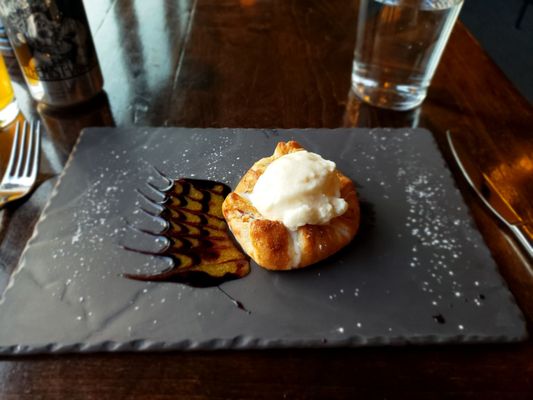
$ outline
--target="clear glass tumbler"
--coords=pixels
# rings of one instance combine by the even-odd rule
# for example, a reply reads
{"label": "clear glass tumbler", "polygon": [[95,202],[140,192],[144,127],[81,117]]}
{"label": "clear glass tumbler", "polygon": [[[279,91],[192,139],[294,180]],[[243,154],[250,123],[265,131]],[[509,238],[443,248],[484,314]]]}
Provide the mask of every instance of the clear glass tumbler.
{"label": "clear glass tumbler", "polygon": [[416,107],[424,100],[428,88],[460,10],[463,0],[359,0],[359,10],[356,43],[352,74],[352,87],[356,95],[366,102],[375,106],[397,110],[407,110]]}
{"label": "clear glass tumbler", "polygon": [[3,127],[9,124],[15,119],[19,112],[14,93],[7,70],[5,63],[1,55],[0,57],[0,127]]}

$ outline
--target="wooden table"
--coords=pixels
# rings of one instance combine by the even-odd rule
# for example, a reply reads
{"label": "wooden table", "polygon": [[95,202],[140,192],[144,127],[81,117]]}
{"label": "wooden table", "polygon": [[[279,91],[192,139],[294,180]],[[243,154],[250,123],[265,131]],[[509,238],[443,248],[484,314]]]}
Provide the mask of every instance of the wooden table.
{"label": "wooden table", "polygon": [[[467,188],[453,164],[443,136],[450,129],[468,144],[480,166],[488,172],[528,220],[533,222],[533,108],[513,87],[461,23],[456,26],[424,105],[415,111],[400,113],[367,107],[349,94],[352,53],[355,39],[356,2],[349,0],[312,1],[300,0],[167,0],[155,1],[93,0],[85,2],[105,81],[106,94],[79,108],[56,112],[33,104],[19,85],[16,91],[26,116],[40,116],[47,128],[39,186],[31,198],[1,211],[0,243],[0,290],[4,288],[81,127],[99,125],[130,125],[212,127],[330,127],[419,126],[432,130],[456,178],[478,226],[531,327],[533,319],[533,268]],[[105,354],[1,358],[0,363],[0,399],[55,399],[186,398],[203,399],[226,398],[296,399],[305,398],[404,398],[533,399],[533,342],[513,345],[454,346],[315,350],[235,351],[154,354]],[[0,133],[2,149],[8,145],[9,133]]]}

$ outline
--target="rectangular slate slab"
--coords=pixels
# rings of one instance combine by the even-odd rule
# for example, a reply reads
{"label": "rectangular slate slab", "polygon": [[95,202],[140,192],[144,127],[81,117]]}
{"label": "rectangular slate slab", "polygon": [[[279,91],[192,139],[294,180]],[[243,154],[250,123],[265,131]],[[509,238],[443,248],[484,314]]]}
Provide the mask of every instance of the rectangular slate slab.
{"label": "rectangular slate slab", "polygon": [[[0,353],[11,354],[45,352],[296,347],[353,346],[417,343],[510,342],[526,338],[525,322],[476,228],[430,133],[423,130],[354,129],[260,130],[244,129],[126,128],[102,128],[85,130],[45,211],[0,304]],[[123,250],[119,244],[132,239],[127,223],[140,223],[138,209],[146,205],[136,189],[146,189],[147,180],[161,185],[153,165],[173,177],[190,177],[219,180],[235,187],[241,176],[257,159],[271,154],[278,140],[296,139],[306,148],[336,162],[339,169],[356,182],[362,205],[362,228],[355,240],[338,254],[314,267],[292,272],[268,272],[252,263],[252,271],[246,278],[221,284],[221,289],[244,305],[248,312],[239,308],[217,287],[200,289],[173,283],[147,283],[124,279],[123,273],[153,273],[168,267],[166,260]],[[145,245],[156,246],[152,239]]]}

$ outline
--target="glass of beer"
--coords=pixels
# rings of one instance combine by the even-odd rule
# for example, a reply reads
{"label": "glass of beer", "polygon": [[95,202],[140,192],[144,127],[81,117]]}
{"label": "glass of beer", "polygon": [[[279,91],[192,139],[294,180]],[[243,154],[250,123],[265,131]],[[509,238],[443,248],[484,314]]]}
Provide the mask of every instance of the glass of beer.
{"label": "glass of beer", "polygon": [[9,124],[15,119],[19,112],[19,109],[15,98],[14,93],[7,70],[5,63],[1,55],[0,57],[0,127],[4,127]]}
{"label": "glass of beer", "polygon": [[359,98],[372,105],[393,110],[407,110],[416,107],[424,100],[430,83],[460,10],[464,0],[359,0],[359,8],[357,32],[352,74],[352,89]]}

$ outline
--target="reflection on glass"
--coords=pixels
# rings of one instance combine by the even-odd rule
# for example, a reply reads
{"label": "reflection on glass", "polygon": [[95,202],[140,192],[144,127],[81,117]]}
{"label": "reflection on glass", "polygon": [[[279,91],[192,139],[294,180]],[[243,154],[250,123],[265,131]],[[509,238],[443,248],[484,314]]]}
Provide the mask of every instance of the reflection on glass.
{"label": "reflection on glass", "polygon": [[104,91],[82,106],[72,107],[66,110],[49,107],[43,104],[38,104],[38,111],[47,133],[47,138],[50,139],[55,150],[55,154],[47,154],[53,168],[61,170],[78,138],[81,130],[88,127],[116,126],[115,125],[107,94]]}
{"label": "reflection on glass", "polygon": [[347,127],[391,127],[395,128],[404,127],[417,128],[420,124],[420,118],[421,108],[418,107],[409,111],[396,111],[375,107],[364,102],[355,95],[353,91],[349,92],[344,117],[344,126]]}

